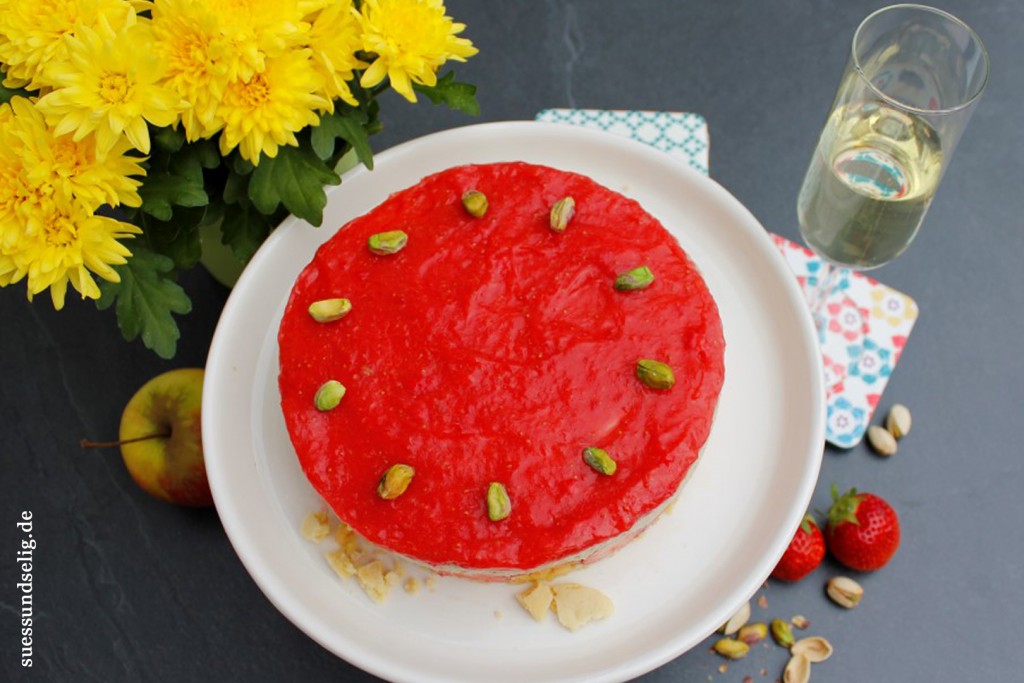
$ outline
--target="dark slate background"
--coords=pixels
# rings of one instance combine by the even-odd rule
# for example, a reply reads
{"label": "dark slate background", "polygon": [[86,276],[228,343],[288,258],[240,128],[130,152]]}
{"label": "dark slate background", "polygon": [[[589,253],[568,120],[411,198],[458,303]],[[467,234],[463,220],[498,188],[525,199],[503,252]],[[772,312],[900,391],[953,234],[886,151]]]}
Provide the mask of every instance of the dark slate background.
{"label": "dark slate background", "polygon": [[[823,597],[822,584],[837,568],[830,564],[797,586],[772,583],[761,590],[769,609],[754,608],[755,619],[804,613],[835,646],[833,659],[814,668],[814,680],[847,683],[857,681],[1022,680],[1024,650],[1017,645],[1024,592],[1024,536],[1020,496],[1024,481],[1019,430],[1024,419],[1024,364],[1022,360],[1024,168],[1024,77],[1020,51],[1024,6],[1019,0],[945,0],[939,4],[975,27],[991,51],[992,79],[914,246],[876,276],[917,299],[922,313],[881,404],[905,403],[914,411],[914,428],[896,456],[885,462],[863,446],[845,452],[827,448],[813,507],[826,509],[831,482],[887,496],[902,516],[904,544],[888,568],[860,578],[867,595],[856,611],[842,612]],[[212,511],[183,511],[148,497],[132,484],[116,452],[80,451],[78,439],[114,437],[124,403],[145,380],[172,367],[201,366],[227,292],[200,269],[183,277],[196,309],[180,322],[183,337],[176,360],[168,363],[121,339],[112,314],[70,297],[65,311],[54,313],[45,295],[29,304],[22,285],[0,293],[0,681],[374,681],[321,648],[277,612],[248,577]],[[480,85],[481,121],[529,119],[546,106],[695,111],[707,117],[711,133],[711,175],[748,207],[768,229],[797,240],[795,196],[859,19],[882,4],[863,0],[629,1],[449,1],[447,6],[482,52],[457,70],[460,78]],[[762,648],[721,674],[708,642],[642,678],[646,682],[775,681],[787,657],[779,648]],[[33,511],[35,524],[35,668],[21,670],[15,558],[21,533],[14,526],[22,509]],[[462,115],[389,97],[385,104],[386,130],[373,141],[377,150],[438,130],[472,122]]]}

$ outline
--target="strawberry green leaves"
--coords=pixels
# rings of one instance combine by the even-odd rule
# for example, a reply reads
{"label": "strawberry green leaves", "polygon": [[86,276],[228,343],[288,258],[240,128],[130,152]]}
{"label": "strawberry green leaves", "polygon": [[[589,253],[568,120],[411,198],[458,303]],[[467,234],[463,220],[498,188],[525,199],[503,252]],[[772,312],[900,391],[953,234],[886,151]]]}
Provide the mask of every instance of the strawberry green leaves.
{"label": "strawberry green leaves", "polygon": [[850,523],[855,525],[859,525],[859,521],[856,514],[860,499],[857,495],[857,489],[854,487],[845,493],[840,494],[837,485],[833,484],[831,488],[831,495],[833,500],[833,504],[828,512],[828,525],[832,527],[836,526],[841,523]]}

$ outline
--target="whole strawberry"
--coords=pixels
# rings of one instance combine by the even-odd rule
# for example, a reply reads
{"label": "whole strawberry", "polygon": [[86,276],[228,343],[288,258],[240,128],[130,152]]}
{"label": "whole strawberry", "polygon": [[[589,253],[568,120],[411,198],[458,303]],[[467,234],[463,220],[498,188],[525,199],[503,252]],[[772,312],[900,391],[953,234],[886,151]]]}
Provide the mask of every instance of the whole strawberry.
{"label": "whole strawberry", "polygon": [[883,567],[895,553],[900,543],[900,529],[896,512],[885,500],[871,493],[859,493],[852,487],[847,493],[840,495],[836,486],[832,486],[832,495],[834,502],[829,511],[826,532],[826,540],[830,551],[839,562],[852,569],[860,571],[872,571]]}
{"label": "whole strawberry", "polygon": [[808,514],[804,518],[782,557],[770,575],[774,578],[792,582],[800,580],[820,565],[825,553],[825,542],[822,532],[812,516]]}

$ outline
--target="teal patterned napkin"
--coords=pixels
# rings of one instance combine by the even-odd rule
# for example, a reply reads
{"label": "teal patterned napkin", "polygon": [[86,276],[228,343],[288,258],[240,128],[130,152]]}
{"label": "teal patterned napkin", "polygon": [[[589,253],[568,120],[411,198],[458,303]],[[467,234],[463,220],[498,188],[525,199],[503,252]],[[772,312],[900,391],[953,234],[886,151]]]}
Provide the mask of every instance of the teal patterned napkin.
{"label": "teal patterned napkin", "polygon": [[564,123],[608,132],[644,142],[677,158],[708,176],[709,140],[708,129],[705,119],[698,114],[642,111],[616,111],[585,109],[544,109],[535,118],[544,122]]}
{"label": "teal patterned napkin", "polygon": [[[862,439],[878,405],[887,382],[898,361],[918,315],[918,308],[913,299],[862,274],[847,272],[825,306],[828,319],[819,336],[824,365],[827,405],[826,440],[842,449],[856,446]],[[581,109],[544,109],[536,116],[539,121],[570,124],[604,131],[644,142],[673,156],[706,175],[709,171],[709,134],[705,118],[693,113]],[[814,286],[822,263],[808,248],[771,233],[771,238],[803,287]]]}

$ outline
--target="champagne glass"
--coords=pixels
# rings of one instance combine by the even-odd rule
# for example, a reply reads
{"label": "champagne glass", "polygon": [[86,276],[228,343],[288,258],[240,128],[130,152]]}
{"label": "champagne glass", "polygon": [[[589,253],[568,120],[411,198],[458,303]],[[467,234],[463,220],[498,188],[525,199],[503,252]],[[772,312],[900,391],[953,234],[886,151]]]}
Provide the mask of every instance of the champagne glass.
{"label": "champagne glass", "polygon": [[808,282],[808,301],[824,345],[825,302],[832,296],[840,295],[849,278],[849,271],[874,269],[896,258],[910,245],[923,220],[962,133],[986,85],[989,67],[987,51],[976,33],[959,19],[943,11],[922,5],[901,4],[880,9],[865,18],[854,34],[851,53],[796,203],[801,234],[808,246],[822,259],[822,266]]}

